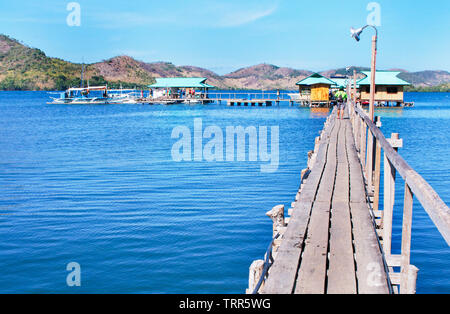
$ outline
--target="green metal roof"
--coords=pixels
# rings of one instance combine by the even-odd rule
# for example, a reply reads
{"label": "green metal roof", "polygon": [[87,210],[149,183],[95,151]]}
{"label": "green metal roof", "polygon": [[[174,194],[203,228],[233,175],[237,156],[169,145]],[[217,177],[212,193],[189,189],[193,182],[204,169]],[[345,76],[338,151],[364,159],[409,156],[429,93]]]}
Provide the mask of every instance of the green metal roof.
{"label": "green metal roof", "polygon": [[156,83],[148,86],[151,88],[213,88],[214,86],[207,84],[206,83],[207,78],[156,78]]}
{"label": "green metal roof", "polygon": [[333,81],[317,73],[315,73],[310,76],[296,83],[296,85],[307,85],[309,86],[318,84],[335,85],[337,84]]}
{"label": "green metal roof", "polygon": [[[348,83],[348,79],[346,78],[332,78],[332,80],[337,84],[333,85],[333,87],[337,87],[339,88],[343,87],[346,88]],[[350,85],[351,83],[351,87],[353,87],[353,80],[351,80]],[[356,88],[359,88],[359,86],[360,85],[356,84]]]}
{"label": "green metal roof", "polygon": [[[398,75],[402,72],[394,71],[376,71],[376,75],[375,84],[378,85],[391,85],[404,86],[409,85],[411,84],[399,78]],[[370,83],[371,71],[363,71],[360,73],[362,73],[367,76],[366,77],[358,81],[357,84],[362,85],[370,85]]]}

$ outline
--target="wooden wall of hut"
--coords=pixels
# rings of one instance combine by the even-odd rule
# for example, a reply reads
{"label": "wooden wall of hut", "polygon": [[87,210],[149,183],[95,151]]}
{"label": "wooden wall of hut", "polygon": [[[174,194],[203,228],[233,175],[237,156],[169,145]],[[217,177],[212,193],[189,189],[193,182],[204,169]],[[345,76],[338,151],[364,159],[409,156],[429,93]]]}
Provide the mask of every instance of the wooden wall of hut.
{"label": "wooden wall of hut", "polygon": [[[376,85],[375,101],[392,101],[403,102],[404,96],[404,87],[402,86],[388,86]],[[361,86],[361,92],[360,99],[363,100],[367,100],[367,102],[370,98],[370,87],[368,86]],[[396,91],[395,93],[392,91]],[[389,88],[389,93],[388,91]]]}
{"label": "wooden wall of hut", "polygon": [[319,84],[317,85],[313,85],[311,88],[311,101],[328,101],[329,99],[329,92],[330,86],[323,84]]}

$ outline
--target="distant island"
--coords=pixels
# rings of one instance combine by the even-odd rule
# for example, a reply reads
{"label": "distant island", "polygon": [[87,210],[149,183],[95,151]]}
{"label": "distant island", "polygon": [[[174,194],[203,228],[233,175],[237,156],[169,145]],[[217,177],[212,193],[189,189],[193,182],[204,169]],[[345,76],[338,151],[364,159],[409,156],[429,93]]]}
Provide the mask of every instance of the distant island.
{"label": "distant island", "polygon": [[[300,70],[268,64],[261,64],[243,68],[225,75],[219,75],[210,70],[193,66],[176,66],[168,62],[158,62],[148,63],[136,60],[129,56],[119,56],[99,62],[85,65],[85,77],[91,86],[108,84],[111,88],[132,88],[145,89],[150,84],[155,83],[155,78],[162,77],[208,77],[208,83],[215,86],[219,89],[257,89],[272,90],[276,89],[289,90],[296,90],[295,83],[314,73],[308,70]],[[0,90],[63,90],[73,86],[79,86],[82,64],[74,63],[57,58],[48,57],[44,52],[38,49],[29,47],[17,40],[4,35],[0,35]],[[397,70],[403,72],[398,76],[412,84],[405,91],[434,92],[450,92],[450,73],[446,71],[430,71],[410,72],[403,70]],[[346,69],[342,68],[320,72],[323,75],[329,77],[346,74]],[[370,69],[362,67],[351,67],[359,71]]]}

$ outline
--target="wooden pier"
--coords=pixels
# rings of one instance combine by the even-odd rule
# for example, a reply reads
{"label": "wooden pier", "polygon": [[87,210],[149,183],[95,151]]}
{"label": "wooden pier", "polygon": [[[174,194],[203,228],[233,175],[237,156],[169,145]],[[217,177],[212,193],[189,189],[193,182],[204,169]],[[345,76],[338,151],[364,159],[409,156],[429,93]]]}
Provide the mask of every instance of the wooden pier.
{"label": "wooden pier", "polygon": [[218,104],[225,103],[229,106],[256,107],[268,107],[276,105],[280,105],[281,102],[288,103],[293,106],[297,101],[289,96],[289,94],[283,93],[278,94],[274,93],[264,92],[262,91],[258,93],[233,92],[223,93],[215,93],[208,96],[210,100],[217,102]]}
{"label": "wooden pier", "polygon": [[136,100],[135,103],[145,105],[165,105],[186,104],[192,104],[190,105],[197,104],[209,104],[214,102],[215,101],[210,99],[204,98],[188,98],[184,99],[176,98],[168,98],[163,98],[157,99],[145,98]]}
{"label": "wooden pier", "polygon": [[[302,181],[294,202],[288,212],[290,218],[285,218],[284,205],[275,206],[267,215],[273,220],[273,240],[266,254],[265,260],[257,260],[251,265],[248,293],[279,294],[391,294],[395,293],[414,294],[418,269],[410,263],[411,234],[413,194],[431,218],[446,241],[450,244],[450,210],[426,181],[411,168],[396,151],[403,143],[395,133],[388,141],[378,127],[370,119],[362,108],[349,102],[344,120],[337,119],[335,109],[328,118],[321,134],[316,140],[315,149],[308,154],[308,168],[302,171]],[[404,179],[404,201],[402,229],[401,254],[392,254],[391,249],[396,172]],[[382,163],[384,167],[384,191],[383,210],[380,209],[380,184]]]}
{"label": "wooden pier", "polygon": [[257,100],[237,99],[233,99],[231,100],[227,100],[227,106],[257,106],[261,107],[263,106],[268,107],[272,106],[275,101],[273,100],[269,100],[263,99]]}

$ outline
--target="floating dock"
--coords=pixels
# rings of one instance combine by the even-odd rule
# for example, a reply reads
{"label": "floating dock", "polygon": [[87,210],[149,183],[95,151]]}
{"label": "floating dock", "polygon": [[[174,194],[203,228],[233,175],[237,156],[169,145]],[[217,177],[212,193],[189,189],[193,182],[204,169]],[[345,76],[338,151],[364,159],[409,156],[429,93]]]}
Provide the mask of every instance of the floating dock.
{"label": "floating dock", "polygon": [[261,106],[269,107],[273,105],[274,101],[275,100],[255,100],[237,99],[233,99],[231,100],[227,100],[227,106],[256,106],[263,107]]}
{"label": "floating dock", "polygon": [[152,105],[161,104],[165,105],[184,104],[209,104],[214,102],[215,101],[210,99],[204,98],[196,98],[188,99],[190,98],[185,99],[175,98],[165,98],[159,99],[143,98],[145,99],[136,100],[135,104],[141,104],[146,105],[144,104]]}
{"label": "floating dock", "polygon": [[[268,249],[264,260],[255,261],[250,267],[249,286],[247,293],[278,294],[415,294],[418,269],[410,263],[410,256],[413,195],[417,198],[446,241],[450,245],[450,210],[428,183],[403,160],[396,150],[402,146],[402,140],[394,133],[390,139],[386,139],[380,130],[381,123],[374,124],[360,106],[349,103],[344,119],[337,119],[335,109],[328,118],[320,136],[316,139],[315,149],[308,154],[308,168],[302,171],[302,179],[299,190],[288,212],[289,217],[285,218],[284,205],[275,206],[267,215],[273,220],[273,240]],[[392,231],[396,173],[404,179],[404,189],[401,254],[392,254]],[[380,209],[381,150],[384,150],[384,189],[383,210]]]}

